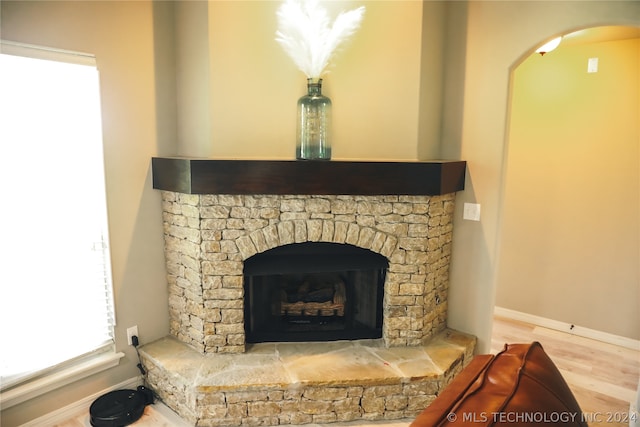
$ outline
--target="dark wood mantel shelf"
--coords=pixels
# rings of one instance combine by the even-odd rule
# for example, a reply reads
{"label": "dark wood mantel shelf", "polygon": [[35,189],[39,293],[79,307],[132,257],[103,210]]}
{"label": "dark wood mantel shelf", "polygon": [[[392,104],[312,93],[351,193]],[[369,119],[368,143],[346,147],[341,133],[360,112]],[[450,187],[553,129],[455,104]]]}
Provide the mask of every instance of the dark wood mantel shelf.
{"label": "dark wood mantel shelf", "polygon": [[464,189],[466,161],[422,161],[408,162],[374,161],[333,161],[259,160],[223,160],[171,157],[154,157],[152,161],[153,188],[189,194],[268,194],[347,195],[439,195],[456,192]]}

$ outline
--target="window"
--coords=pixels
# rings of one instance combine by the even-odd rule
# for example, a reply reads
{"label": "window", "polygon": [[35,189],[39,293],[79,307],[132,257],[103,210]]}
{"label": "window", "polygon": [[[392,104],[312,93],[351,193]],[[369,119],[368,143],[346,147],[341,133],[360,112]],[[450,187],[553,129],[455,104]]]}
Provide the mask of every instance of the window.
{"label": "window", "polygon": [[93,57],[3,43],[0,56],[0,272],[0,340],[2,348],[0,371],[2,392],[47,373],[66,368],[97,354],[114,352],[114,320],[107,225],[98,72]]}

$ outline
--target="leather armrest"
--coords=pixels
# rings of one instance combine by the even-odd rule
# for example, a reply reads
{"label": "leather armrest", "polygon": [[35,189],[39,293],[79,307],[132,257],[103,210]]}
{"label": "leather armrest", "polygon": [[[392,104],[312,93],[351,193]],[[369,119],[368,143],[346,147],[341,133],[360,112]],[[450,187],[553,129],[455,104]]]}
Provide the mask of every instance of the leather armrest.
{"label": "leather armrest", "polygon": [[476,356],[466,368],[456,376],[449,386],[414,420],[410,427],[455,426],[453,425],[480,427],[501,426],[538,427],[542,423],[578,427],[588,427],[578,403],[557,367],[544,351],[539,341],[528,344],[507,344],[503,351],[494,356],[490,355]]}
{"label": "leather armrest", "polygon": [[445,419],[452,410],[454,406],[463,396],[474,382],[483,372],[493,359],[493,355],[487,354],[485,355],[477,355],[472,360],[453,380],[428,407],[428,409],[419,414],[417,418],[412,423],[410,427],[432,426]]}

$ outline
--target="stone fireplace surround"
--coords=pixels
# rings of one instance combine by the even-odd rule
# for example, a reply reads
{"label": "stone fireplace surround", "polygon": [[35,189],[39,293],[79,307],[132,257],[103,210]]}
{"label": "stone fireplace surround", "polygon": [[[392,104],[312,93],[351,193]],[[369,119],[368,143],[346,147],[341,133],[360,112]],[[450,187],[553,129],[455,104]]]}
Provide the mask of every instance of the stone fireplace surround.
{"label": "stone fireplace surround", "polygon": [[[418,402],[426,404],[470,358],[476,340],[446,329],[447,294],[455,193],[437,194],[390,194],[386,195],[330,194],[253,194],[191,194],[167,190],[166,184],[153,186],[161,190],[169,293],[170,337],[142,348],[143,364],[147,367],[149,384],[168,405],[197,426],[241,424],[263,425],[396,418],[415,415],[421,407],[411,395],[423,396]],[[233,376],[214,374],[215,382],[198,380],[185,373],[196,369],[212,372],[211,362],[217,365],[232,358],[235,364],[265,349],[265,345],[246,345],[243,318],[243,262],[251,256],[279,246],[304,242],[327,242],[354,245],[383,255],[390,261],[383,293],[383,339],[362,345],[368,348],[363,364],[374,370],[379,357],[383,367],[395,367],[395,374],[350,376],[344,373],[330,380],[332,391],[341,397],[329,406],[323,392],[329,386],[322,378],[264,381],[254,375],[247,375],[250,380],[237,382]],[[446,359],[435,362],[436,369],[407,374],[394,360],[407,358],[402,349],[417,351],[431,361],[438,354]],[[175,353],[199,360],[190,368],[176,368]],[[384,400],[372,409],[365,396]],[[377,352],[372,366],[368,352],[386,349],[383,357]],[[346,352],[357,359],[360,349]],[[154,181],[162,169],[154,166]],[[244,406],[237,407],[240,392]],[[347,401],[349,410],[339,414]],[[354,360],[344,360],[345,366],[352,364]]]}
{"label": "stone fireplace surround", "polygon": [[169,283],[170,329],[172,335],[203,353],[243,353],[245,349],[243,314],[243,261],[258,253],[287,244],[314,241],[348,244],[371,250],[390,259],[384,291],[383,322],[383,339],[387,347],[420,345],[433,335],[444,329],[446,322],[448,268],[451,250],[453,195],[435,196],[371,196],[189,195],[163,191],[163,211],[165,227],[165,248]]}

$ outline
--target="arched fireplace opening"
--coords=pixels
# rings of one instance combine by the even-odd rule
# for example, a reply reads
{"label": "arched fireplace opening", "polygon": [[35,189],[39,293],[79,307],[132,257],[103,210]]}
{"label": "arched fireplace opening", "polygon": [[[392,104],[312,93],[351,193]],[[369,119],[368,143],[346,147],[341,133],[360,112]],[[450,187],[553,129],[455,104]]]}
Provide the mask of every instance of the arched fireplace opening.
{"label": "arched fireplace opening", "polygon": [[251,343],[279,341],[326,341],[382,338],[382,315],[384,284],[389,261],[383,256],[370,250],[347,244],[320,242],[306,242],[280,246],[250,257],[244,263],[244,297],[246,342]]}

